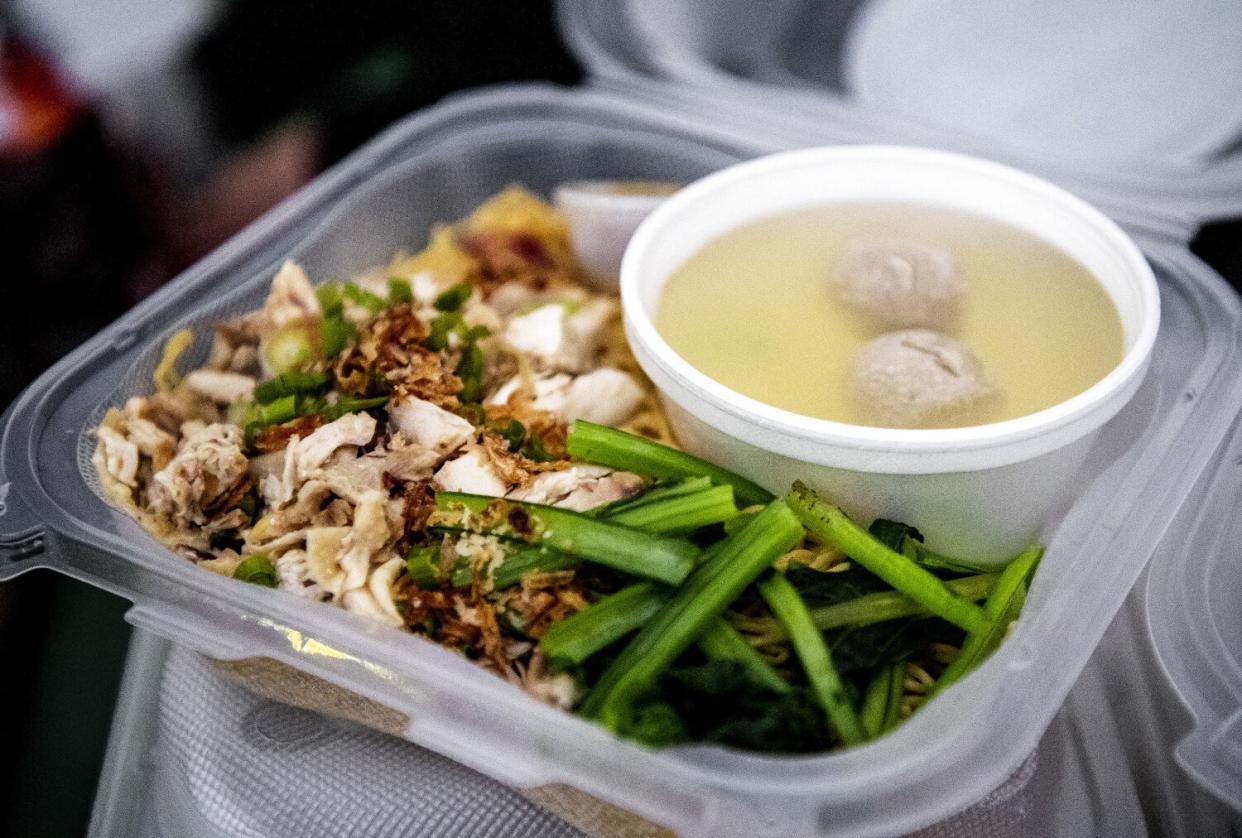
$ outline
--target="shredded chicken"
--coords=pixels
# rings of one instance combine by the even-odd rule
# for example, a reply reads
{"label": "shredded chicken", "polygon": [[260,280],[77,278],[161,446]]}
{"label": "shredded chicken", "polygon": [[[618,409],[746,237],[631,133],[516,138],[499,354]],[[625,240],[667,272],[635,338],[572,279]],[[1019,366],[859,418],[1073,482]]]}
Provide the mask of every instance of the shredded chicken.
{"label": "shredded chicken", "polygon": [[537,476],[526,486],[510,492],[508,497],[518,500],[561,507],[577,511],[585,511],[606,504],[632,497],[642,490],[644,482],[640,476],[629,472],[611,470],[605,467],[587,464],[576,464],[566,469],[544,473]]}
{"label": "shredded chicken", "polygon": [[205,525],[210,518],[206,511],[212,503],[245,477],[248,461],[242,449],[242,436],[239,428],[233,425],[215,423],[196,430],[183,439],[179,450],[165,467],[153,475],[148,490],[148,502],[151,509],[170,518],[181,526]]}

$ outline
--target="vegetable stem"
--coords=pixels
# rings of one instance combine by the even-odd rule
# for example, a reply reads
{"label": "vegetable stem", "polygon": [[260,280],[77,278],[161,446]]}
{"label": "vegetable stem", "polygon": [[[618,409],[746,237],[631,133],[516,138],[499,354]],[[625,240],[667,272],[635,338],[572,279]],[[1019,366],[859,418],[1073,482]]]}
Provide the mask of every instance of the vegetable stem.
{"label": "vegetable stem", "polygon": [[[811,610],[812,622],[822,631],[849,626],[862,626],[905,617],[930,616],[932,612],[899,591],[882,591]],[[944,584],[955,594],[973,601],[987,597],[1000,575],[993,573],[948,580]]]}
{"label": "vegetable stem", "polygon": [[631,574],[675,585],[681,582],[689,574],[700,551],[695,545],[683,539],[648,533],[566,510],[547,506],[461,493],[441,492],[435,496],[438,512],[432,520],[433,528],[488,533],[504,539],[535,543]]}
{"label": "vegetable stem", "polygon": [[965,676],[994,651],[1003,641],[1010,625],[1020,614],[1030,580],[1043,554],[1043,547],[1035,545],[1022,552],[1001,571],[999,578],[983,609],[987,622],[981,629],[969,632],[958,654],[934,685],[930,695],[934,696]]}
{"label": "vegetable stem", "polygon": [[758,584],[759,592],[788,632],[791,642],[807,676],[813,691],[837,734],[846,745],[860,744],[866,737],[859,719],[833,663],[827,646],[822,635],[812,622],[809,611],[798,592],[783,574],[775,573]]}
{"label": "vegetable stem", "polygon": [[906,663],[902,661],[891,665],[881,667],[870,682],[864,695],[860,717],[861,724],[868,738],[874,739],[895,727],[900,719],[900,708],[904,687]]}
{"label": "vegetable stem", "polygon": [[689,494],[671,497],[613,512],[603,517],[609,522],[633,527],[648,532],[675,535],[684,535],[702,527],[727,521],[736,515],[732,486],[724,485]]}
{"label": "vegetable stem", "polygon": [[740,633],[722,618],[718,618],[709,624],[698,640],[698,646],[705,656],[711,660],[724,660],[736,662],[742,666],[749,679],[756,684],[777,693],[788,693],[791,688],[790,684],[783,678],[776,671]]}
{"label": "vegetable stem", "polygon": [[770,502],[774,496],[755,483],[732,472],[689,454],[614,428],[577,419],[568,436],[565,448],[570,455],[585,461],[659,478],[709,477],[714,484],[732,486],[738,503],[742,507]]}
{"label": "vegetable stem", "polygon": [[954,593],[936,576],[907,557],[893,551],[855,523],[838,508],[820,499],[804,484],[796,482],[786,500],[810,532],[828,544],[842,551],[867,569],[936,615],[970,632],[983,629],[987,623],[984,613],[978,606]]}
{"label": "vegetable stem", "polygon": [[697,568],[659,611],[630,642],[597,682],[580,710],[615,732],[622,730],[631,713],[634,701],[642,691],[651,687],[655,680],[754,579],[803,537],[803,529],[784,502],[776,499],[747,526],[724,541],[709,560]]}
{"label": "vegetable stem", "polygon": [[587,608],[551,626],[540,639],[540,646],[545,657],[557,667],[564,668],[582,664],[593,655],[641,627],[657,613],[671,595],[668,589],[651,582],[642,582],[627,587],[594,603]]}

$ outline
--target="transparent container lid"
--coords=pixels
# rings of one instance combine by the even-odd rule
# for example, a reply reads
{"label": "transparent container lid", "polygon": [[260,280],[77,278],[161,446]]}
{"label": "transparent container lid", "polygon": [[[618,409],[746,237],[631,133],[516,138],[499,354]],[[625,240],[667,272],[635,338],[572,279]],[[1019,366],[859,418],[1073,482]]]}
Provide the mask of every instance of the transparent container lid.
{"label": "transparent container lid", "polygon": [[801,130],[804,144],[831,141],[836,122],[864,124],[871,139],[939,147],[995,158],[1053,179],[1107,208],[1130,208],[1152,217],[1179,220],[1186,241],[1203,222],[1242,214],[1242,7],[1228,2],[1180,4],[1093,0],[1058,8],[1033,0],[964,4],[943,0],[774,0],[759,4],[736,0],[624,0],[590,3],[563,0],[558,7],[566,40],[591,73],[593,82],[649,99],[682,93],[685,111],[708,116],[728,107],[745,108],[747,121],[761,130],[775,123]]}
{"label": "transparent container lid", "polygon": [[[458,216],[514,180],[547,194],[560,181],[606,176],[685,181],[762,150],[722,127],[609,95],[520,86],[464,96],[402,122],[347,159],[52,368],[17,400],[3,420],[0,485],[7,489],[0,518],[0,578],[46,565],[134,600],[131,622],[219,660],[271,658],[380,703],[401,715],[405,737],[507,784],[525,788],[567,784],[685,833],[723,835],[881,835],[921,828],[969,807],[1003,784],[1028,758],[1192,487],[1209,465],[1242,400],[1242,306],[1222,281],[1181,247],[1142,241],[1161,283],[1163,319],[1148,378],[1130,405],[1104,428],[1079,485],[1067,487],[1063,515],[1047,534],[1048,554],[1015,632],[996,655],[893,734],[864,748],[813,757],[770,757],[700,746],[651,752],[615,738],[597,726],[542,705],[448,650],[332,607],[217,576],[173,556],[99,496],[90,462],[91,429],[106,407],[144,390],[164,337],[182,326],[206,326],[223,314],[259,304],[277,264],[288,257],[300,260],[314,278],[338,277],[387,258],[397,247],[418,248],[431,222]],[[205,353],[205,328],[194,351]]]}

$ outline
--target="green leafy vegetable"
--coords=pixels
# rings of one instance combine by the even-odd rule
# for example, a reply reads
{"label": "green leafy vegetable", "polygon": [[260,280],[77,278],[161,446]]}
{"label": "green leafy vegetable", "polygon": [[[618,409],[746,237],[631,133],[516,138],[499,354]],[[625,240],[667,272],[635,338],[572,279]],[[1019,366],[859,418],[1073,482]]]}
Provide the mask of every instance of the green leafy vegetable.
{"label": "green leafy vegetable", "polygon": [[868,738],[876,738],[896,727],[900,721],[900,712],[906,668],[906,664],[902,662],[877,669],[865,692],[860,713],[860,722]]}
{"label": "green leafy vegetable", "polygon": [[540,646],[546,658],[560,669],[582,664],[593,655],[640,628],[655,615],[671,595],[670,590],[651,582],[642,582],[629,586],[594,603],[587,608],[551,626],[540,639]]}
{"label": "green leafy vegetable", "polygon": [[809,531],[822,541],[840,550],[900,591],[935,614],[969,631],[984,628],[987,619],[978,606],[954,593],[940,579],[905,556],[891,550],[848,518],[840,509],[819,499],[810,489],[797,481],[786,500]]}
{"label": "green leafy vegetable", "polygon": [[768,505],[749,525],[714,548],[711,556],[690,575],[665,605],[643,628],[599,679],[582,705],[581,712],[615,731],[621,730],[641,693],[654,685],[655,680],[751,582],[777,558],[802,538],[803,531],[796,518],[782,501],[777,500]]}
{"label": "green leafy vegetable", "polygon": [[812,689],[825,712],[830,723],[845,744],[852,745],[862,742],[865,737],[854,707],[834,665],[832,658],[822,636],[812,623],[809,612],[793,586],[782,574],[777,573],[759,582],[758,587],[761,595],[786,629]]}
{"label": "green leafy vegetable", "polygon": [[435,528],[479,532],[495,535],[501,538],[534,543],[630,574],[672,584],[680,583],[690,571],[700,550],[686,540],[648,533],[595,519],[579,513],[553,507],[460,493],[439,492],[435,498],[439,512],[433,522]]}
{"label": "green leafy vegetable", "polygon": [[920,531],[908,525],[886,519],[875,519],[868,531],[889,549],[906,556],[924,567],[955,573],[976,573],[987,572],[988,567],[963,561],[942,555],[931,550],[924,545],[924,537]]}
{"label": "green leafy vegetable", "polygon": [[631,471],[653,477],[670,479],[707,476],[714,484],[732,486],[739,506],[768,503],[774,497],[755,483],[700,458],[621,430],[577,419],[571,429],[566,442],[567,452],[572,456],[588,462]]}
{"label": "green leafy vegetable", "polygon": [[756,684],[776,693],[785,693],[790,691],[791,687],[739,632],[723,619],[719,618],[708,625],[698,640],[698,647],[710,661],[732,661],[742,666],[750,680]]}
{"label": "green leafy vegetable", "polygon": [[637,528],[649,532],[685,535],[706,526],[726,522],[736,515],[732,486],[725,485],[712,487],[695,493],[678,495],[612,512],[604,517],[607,521]]}

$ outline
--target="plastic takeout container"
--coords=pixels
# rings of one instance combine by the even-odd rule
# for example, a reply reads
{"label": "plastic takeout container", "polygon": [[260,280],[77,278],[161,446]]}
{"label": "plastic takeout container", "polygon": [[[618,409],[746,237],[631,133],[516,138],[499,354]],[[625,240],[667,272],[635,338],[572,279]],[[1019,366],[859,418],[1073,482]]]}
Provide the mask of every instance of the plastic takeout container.
{"label": "plastic takeout container", "polygon": [[[1159,296],[1153,273],[1134,243],[1103,214],[1063,190],[1007,167],[957,154],[899,147],[839,146],[786,152],[743,163],[710,176],[684,189],[643,222],[625,255],[621,286],[627,336],[640,364],[659,389],[678,438],[691,449],[756,478],[778,494],[800,478],[863,521],[884,518],[916,522],[933,548],[977,562],[1001,562],[1034,541],[1067,484],[1072,484],[1098,429],[1128,403],[1144,377],[1159,324]],[[1004,223],[1050,243],[1088,268],[1112,300],[1122,323],[1124,355],[1119,365],[1096,384],[1071,399],[1030,415],[991,425],[932,430],[861,427],[794,414],[737,393],[694,368],[668,345],[653,324],[663,286],[679,265],[708,242],[756,220],[809,207],[869,202],[937,206]]]}
{"label": "plastic takeout container", "polygon": [[[1237,5],[1128,4],[1121,0],[1087,0],[1073,4],[1073,14],[1053,14],[1038,0],[965,5],[943,0],[849,0],[828,4],[804,0],[779,0],[761,5],[701,0],[620,0],[614,3],[560,3],[561,28],[590,71],[593,84],[685,114],[708,115],[718,125],[746,126],[751,137],[795,146],[835,140],[847,129],[859,140],[912,143],[980,154],[1044,175],[1108,210],[1110,216],[1175,248],[1185,248],[1203,223],[1242,216],[1242,31]],[[1242,572],[1224,515],[1199,517],[1194,537],[1172,538],[1158,550],[1146,581],[1133,597],[1122,654],[1135,672],[1111,668],[1115,691],[1157,708],[1162,724],[1125,726],[1144,753],[1133,763],[1147,781],[1144,799],[1161,810],[1160,831],[1170,835],[1218,834],[1220,829],[1184,825],[1210,806],[1185,788],[1187,777],[1242,815],[1241,679],[1236,614],[1242,595]],[[1194,516],[1212,491],[1232,496],[1238,483],[1235,454],[1223,449],[1202,477],[1204,486],[1184,514]]]}
{"label": "plastic takeout container", "polygon": [[[92,838],[200,838],[244,834],[333,838],[341,834],[576,837],[582,833],[493,782],[413,745],[335,719],[273,702],[240,688],[199,655],[138,630],[131,645],[88,835]],[[1144,836],[1144,817],[1094,660],[1041,740],[1036,755],[1002,786],[966,811],[926,832],[930,835],[1017,838],[1035,833],[1063,838],[1091,835]]]}
{"label": "plastic takeout container", "polygon": [[[1242,399],[1238,340],[1242,310],[1225,284],[1180,246],[1142,241],[1160,283],[1163,319],[1147,378],[1129,405],[1104,426],[1079,483],[1069,486],[1023,618],[997,655],[890,736],[868,747],[815,757],[767,757],[702,746],[650,752],[613,737],[592,724],[544,706],[450,651],[336,609],[214,575],[173,556],[100,497],[89,460],[92,427],[106,407],[145,389],[165,336],[186,325],[207,325],[225,314],[258,304],[282,259],[299,258],[313,278],[337,277],[385,258],[398,247],[417,247],[432,221],[459,216],[509,182],[521,181],[546,194],[561,181],[605,176],[684,181],[769,149],[719,127],[698,127],[615,96],[519,86],[463,97],[401,123],[372,142],[53,367],[12,406],[4,420],[0,467],[7,492],[0,521],[0,577],[47,566],[129,597],[131,622],[221,661],[289,701],[327,700],[333,710],[384,727],[566,811],[619,826],[623,811],[688,834],[743,835],[795,834],[880,835],[918,829],[969,807],[1003,784],[1028,758],[1189,490],[1209,463]],[[206,352],[202,329],[194,353]]]}

